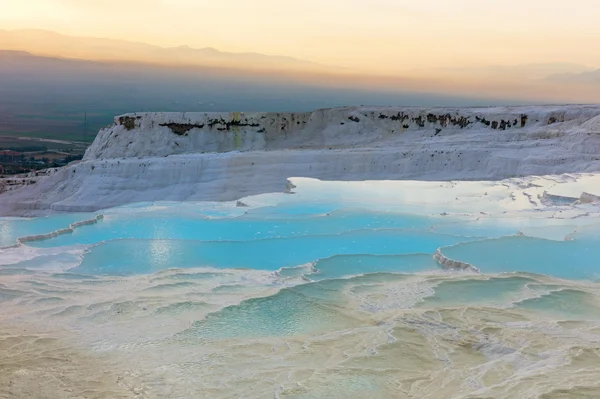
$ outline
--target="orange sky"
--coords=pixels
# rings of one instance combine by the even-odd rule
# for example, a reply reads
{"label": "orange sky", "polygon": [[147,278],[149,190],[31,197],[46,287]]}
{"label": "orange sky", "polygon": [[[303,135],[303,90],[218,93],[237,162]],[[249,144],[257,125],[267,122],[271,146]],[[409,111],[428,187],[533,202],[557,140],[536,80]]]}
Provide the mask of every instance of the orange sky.
{"label": "orange sky", "polygon": [[597,0],[430,0],[307,0],[300,1],[254,0],[0,0],[0,28],[9,29],[32,28],[52,30],[66,34],[115,38],[145,42],[165,46],[189,45],[193,47],[215,47],[223,51],[250,51],[269,54],[287,55],[316,62],[347,67],[371,73],[395,73],[418,70],[425,67],[450,67],[470,65],[511,65],[548,62],[570,62],[600,68],[600,22],[600,6]]}

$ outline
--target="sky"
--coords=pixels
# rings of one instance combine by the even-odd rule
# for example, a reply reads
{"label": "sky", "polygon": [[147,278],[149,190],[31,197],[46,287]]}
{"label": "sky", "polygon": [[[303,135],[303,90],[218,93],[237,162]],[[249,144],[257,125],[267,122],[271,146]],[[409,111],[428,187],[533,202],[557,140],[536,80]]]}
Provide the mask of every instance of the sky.
{"label": "sky", "polygon": [[345,67],[371,73],[391,74],[434,67],[451,67],[566,62],[600,68],[600,22],[600,6],[596,0],[300,0],[60,0],[0,0],[0,29],[36,28],[50,30],[64,34],[130,40],[165,46],[215,47],[222,51],[247,52],[289,56],[325,64]]}

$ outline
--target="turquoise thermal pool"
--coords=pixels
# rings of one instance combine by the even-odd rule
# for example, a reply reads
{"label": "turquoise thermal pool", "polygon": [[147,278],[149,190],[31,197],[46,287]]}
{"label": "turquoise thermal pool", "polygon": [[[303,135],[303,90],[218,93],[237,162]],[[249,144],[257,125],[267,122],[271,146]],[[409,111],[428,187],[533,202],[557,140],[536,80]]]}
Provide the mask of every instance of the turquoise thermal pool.
{"label": "turquoise thermal pool", "polygon": [[[135,370],[146,397],[267,397],[290,398],[357,397],[508,397],[528,387],[534,397],[555,398],[562,380],[587,390],[596,387],[600,361],[596,343],[600,336],[600,222],[595,209],[570,203],[547,203],[534,207],[509,198],[507,189],[492,183],[453,185],[432,183],[386,188],[377,183],[369,196],[358,183],[328,183],[299,178],[297,193],[255,196],[232,203],[157,203],[135,204],[88,214],[60,214],[36,218],[0,218],[0,316],[4,320],[68,339],[72,346],[111,358],[116,370]],[[462,207],[454,198],[464,197]],[[410,198],[403,189],[415,192]]]}

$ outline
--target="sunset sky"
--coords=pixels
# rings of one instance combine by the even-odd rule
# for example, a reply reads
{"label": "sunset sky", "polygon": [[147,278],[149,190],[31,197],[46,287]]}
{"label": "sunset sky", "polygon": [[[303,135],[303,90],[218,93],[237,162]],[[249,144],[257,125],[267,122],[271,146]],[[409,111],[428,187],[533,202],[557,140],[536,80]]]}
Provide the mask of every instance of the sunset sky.
{"label": "sunset sky", "polygon": [[321,63],[348,67],[369,72],[394,72],[429,67],[446,67],[488,65],[514,65],[532,63],[567,62],[600,68],[600,6],[597,0],[367,0],[305,0],[299,1],[263,0],[0,0],[0,29],[36,28],[50,30],[66,34],[138,41],[164,46],[215,47],[222,51],[245,52],[286,55]]}

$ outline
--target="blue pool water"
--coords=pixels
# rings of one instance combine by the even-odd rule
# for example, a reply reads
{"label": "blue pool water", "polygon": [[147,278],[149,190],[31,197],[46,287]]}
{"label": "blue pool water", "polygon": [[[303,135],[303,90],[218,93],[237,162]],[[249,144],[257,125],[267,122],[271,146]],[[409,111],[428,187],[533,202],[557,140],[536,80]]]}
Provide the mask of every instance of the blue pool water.
{"label": "blue pool water", "polygon": [[[410,215],[361,209],[344,209],[335,203],[297,204],[292,203],[232,212],[220,211],[217,218],[214,212],[196,212],[188,205],[180,211],[175,203],[163,208],[150,205],[142,205],[105,212],[104,218],[95,224],[80,226],[70,233],[27,243],[30,247],[46,250],[87,246],[86,250],[71,272],[94,275],[116,275],[120,276],[155,273],[164,269],[206,267],[222,269],[248,269],[274,271],[283,268],[287,270],[313,261],[316,270],[309,278],[318,280],[376,272],[419,272],[438,268],[431,258],[438,248],[448,258],[470,263],[485,273],[524,272],[553,275],[561,278],[597,279],[598,238],[593,227],[582,228],[576,241],[551,240],[515,235],[519,231],[538,231],[544,228],[544,219],[504,219]],[[9,218],[0,219],[0,243],[11,246],[22,236],[48,233],[66,227],[75,222],[92,218],[96,214],[66,214],[42,218],[28,219]],[[19,262],[20,267],[29,268],[58,263],[65,257],[73,264],[73,255],[54,254]],[[575,227],[548,220],[546,230],[557,229],[563,236]]]}
{"label": "blue pool water", "polygon": [[[467,241],[466,238],[399,230],[360,230],[346,233],[329,235],[313,235],[288,238],[275,238],[258,240],[228,241],[151,240],[127,239],[111,241],[92,248],[84,258],[82,264],[72,271],[80,273],[122,275],[146,273],[151,273],[172,267],[187,268],[206,266],[220,268],[247,268],[259,270],[271,270],[299,265],[316,260],[342,254],[368,254],[383,255],[421,253],[433,253],[439,247]],[[368,265],[364,270],[354,267],[353,271],[361,273],[369,269]]]}
{"label": "blue pool water", "polygon": [[523,236],[484,240],[470,243],[466,243],[443,249],[444,255],[475,265],[487,273],[498,273],[510,271],[524,271],[532,273],[547,274],[562,278],[597,280],[600,276],[598,240],[584,238],[573,241],[555,241]]}
{"label": "blue pool water", "polygon": [[38,235],[52,232],[59,229],[68,228],[71,223],[92,218],[95,215],[88,213],[76,213],[72,214],[64,214],[32,219],[10,218],[0,218],[0,247],[10,246],[15,244],[19,237]]}
{"label": "blue pool water", "polygon": [[267,213],[267,210],[258,210],[242,216],[230,218],[210,219],[203,215],[163,214],[159,212],[126,214],[107,214],[99,225],[78,228],[73,234],[61,236],[48,240],[31,243],[32,246],[43,247],[63,246],[77,244],[94,244],[99,242],[124,238],[176,240],[225,241],[239,241],[313,235],[333,235],[355,230],[374,229],[405,229],[426,230],[437,221],[432,218],[404,215],[350,211],[336,211],[327,216],[311,213],[301,216],[276,213],[277,208],[268,207],[274,213]]}
{"label": "blue pool water", "polygon": [[[596,220],[469,215],[405,214],[322,202],[285,204],[253,208],[199,204],[136,204],[102,212],[103,216],[62,235],[47,235],[77,222],[95,218],[98,214],[72,214],[30,219],[0,218],[0,245],[15,245],[19,237],[46,234],[47,238],[0,250],[0,316],[68,331],[69,338],[103,353],[117,354],[142,372],[159,397],[277,397],[281,398],[402,397],[397,378],[427,381],[418,389],[434,389],[444,372],[450,386],[457,386],[456,396],[486,386],[486,381],[520,380],[519,367],[527,368],[526,383],[580,375],[567,368],[556,374],[543,362],[558,359],[554,364],[576,364],[578,352],[596,353],[600,307],[599,273],[600,233]],[[449,259],[472,264],[480,270],[445,270],[433,259],[436,251]],[[471,375],[468,386],[462,376]],[[557,355],[556,348],[568,348]]]}

